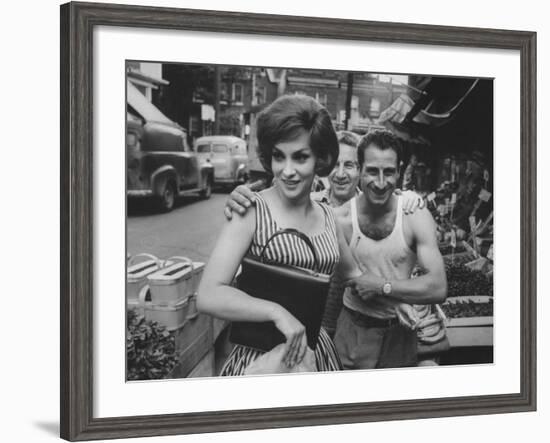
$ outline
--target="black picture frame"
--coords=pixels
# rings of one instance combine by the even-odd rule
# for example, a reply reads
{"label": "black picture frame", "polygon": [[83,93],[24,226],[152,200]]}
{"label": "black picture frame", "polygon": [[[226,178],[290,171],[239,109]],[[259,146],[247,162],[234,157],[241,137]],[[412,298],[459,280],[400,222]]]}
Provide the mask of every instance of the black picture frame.
{"label": "black picture frame", "polygon": [[[61,6],[61,276],[61,429],[61,437],[69,441],[197,433],[390,420],[532,411],[536,410],[536,33],[532,32],[334,19],[88,3],[69,3]],[[93,234],[93,208],[92,79],[93,29],[97,26],[108,26],[222,32],[320,38],[504,49],[519,51],[521,70],[521,148],[521,240],[521,321],[521,388],[519,394],[510,394],[278,408],[267,409],[103,418],[93,418]]]}

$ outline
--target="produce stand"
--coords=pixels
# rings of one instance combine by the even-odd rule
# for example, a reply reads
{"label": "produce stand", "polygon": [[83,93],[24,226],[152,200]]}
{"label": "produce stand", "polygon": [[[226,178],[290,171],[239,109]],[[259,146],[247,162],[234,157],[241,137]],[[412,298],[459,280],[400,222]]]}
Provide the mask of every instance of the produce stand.
{"label": "produce stand", "polygon": [[[448,317],[447,328],[447,334],[451,348],[456,347],[468,347],[493,346],[493,315],[478,315],[480,316],[456,317]],[[481,308],[488,312],[493,311],[487,306],[481,306],[492,304],[492,297],[486,296],[459,296],[447,300],[443,307],[444,310],[448,316],[450,311],[458,311],[459,305],[462,304],[468,307],[473,305],[477,308]]]}
{"label": "produce stand", "polygon": [[450,349],[442,359],[442,364],[484,363],[493,361],[493,226],[492,183],[489,170],[479,153],[473,152],[470,157],[450,156],[441,160],[439,183],[432,192],[425,192],[427,206],[436,222],[439,248],[444,260],[448,286],[447,298],[442,308],[447,318],[446,326]]}
{"label": "produce stand", "polygon": [[[176,362],[164,370],[163,378],[176,378],[214,376],[216,371],[215,358],[215,341],[225,327],[225,323],[206,315],[198,313],[196,309],[196,293],[205,263],[191,261],[184,257],[171,257],[165,261],[147,254],[138,254],[148,260],[137,266],[131,260],[127,276],[128,288],[127,309],[135,312],[138,316],[142,316],[151,329],[164,330],[163,334],[170,337],[172,351],[168,359]],[[150,362],[145,364],[152,364],[155,357],[154,353],[148,356]],[[147,271],[141,270],[148,266]],[[144,325],[145,330],[149,327]]]}

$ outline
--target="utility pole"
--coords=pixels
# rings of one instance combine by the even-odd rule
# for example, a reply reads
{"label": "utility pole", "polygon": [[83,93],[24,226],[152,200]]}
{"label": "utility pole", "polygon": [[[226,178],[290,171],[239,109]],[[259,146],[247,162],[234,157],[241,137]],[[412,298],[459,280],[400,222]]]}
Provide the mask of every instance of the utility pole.
{"label": "utility pole", "polygon": [[345,121],[345,129],[349,131],[349,124],[351,117],[351,107],[353,88],[353,84],[354,76],[352,72],[347,73],[347,89],[346,98]]}
{"label": "utility pole", "polygon": [[252,85],[251,87],[252,91],[251,102],[251,106],[255,106],[257,104],[256,89],[256,79],[255,68],[252,67],[251,70],[251,81]]}
{"label": "utility pole", "polygon": [[221,80],[221,76],[220,67],[217,65],[215,65],[214,70],[214,108],[215,112],[214,119],[214,135],[218,135],[220,132],[220,98]]}

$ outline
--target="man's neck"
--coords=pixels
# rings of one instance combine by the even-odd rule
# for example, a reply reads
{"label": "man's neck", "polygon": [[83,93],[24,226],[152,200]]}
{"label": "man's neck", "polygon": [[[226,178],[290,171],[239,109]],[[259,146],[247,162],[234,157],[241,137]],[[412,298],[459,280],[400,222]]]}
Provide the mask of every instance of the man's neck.
{"label": "man's neck", "polygon": [[355,194],[355,191],[351,196],[341,197],[336,196],[332,190],[329,190],[328,197],[328,202],[331,207],[336,208],[334,207],[339,207],[341,206],[352,198]]}
{"label": "man's neck", "polygon": [[368,215],[372,219],[376,219],[384,216],[388,214],[394,210],[396,206],[397,198],[393,193],[384,205],[374,205],[369,202],[364,192],[360,197],[362,201],[362,212]]}

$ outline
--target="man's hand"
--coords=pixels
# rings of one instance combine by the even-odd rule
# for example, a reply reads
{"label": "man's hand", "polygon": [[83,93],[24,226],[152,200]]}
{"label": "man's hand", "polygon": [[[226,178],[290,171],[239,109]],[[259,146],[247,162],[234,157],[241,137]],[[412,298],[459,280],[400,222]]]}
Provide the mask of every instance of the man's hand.
{"label": "man's hand", "polygon": [[403,204],[402,202],[402,207],[404,214],[412,214],[418,209],[423,209],[425,206],[425,202],[423,198],[419,195],[413,191],[404,191],[402,194]]}
{"label": "man's hand", "polygon": [[350,287],[352,291],[362,299],[366,301],[373,297],[381,295],[382,286],[386,282],[381,278],[371,274],[364,274],[360,276],[351,279],[346,282],[346,287]]}
{"label": "man's hand", "polygon": [[418,327],[419,323],[419,316],[417,311],[411,304],[401,303],[395,307],[397,317],[401,325],[409,329],[414,330]]}
{"label": "man's hand", "polygon": [[245,214],[248,209],[251,205],[255,203],[254,192],[253,194],[254,184],[250,186],[244,185],[240,185],[233,190],[229,196],[226,202],[224,210],[224,214],[228,221],[232,219],[232,213],[236,212],[242,215]]}

